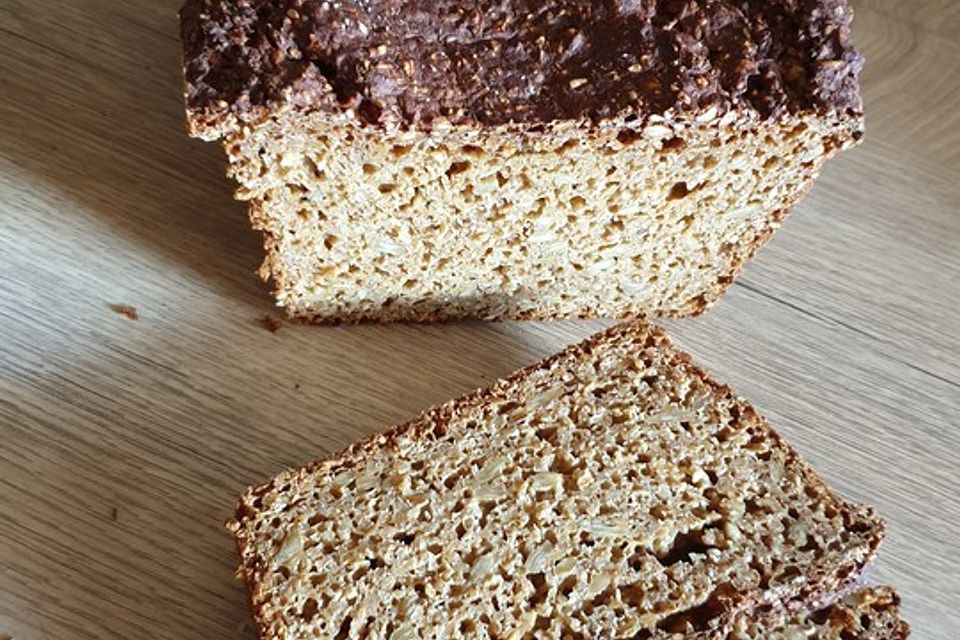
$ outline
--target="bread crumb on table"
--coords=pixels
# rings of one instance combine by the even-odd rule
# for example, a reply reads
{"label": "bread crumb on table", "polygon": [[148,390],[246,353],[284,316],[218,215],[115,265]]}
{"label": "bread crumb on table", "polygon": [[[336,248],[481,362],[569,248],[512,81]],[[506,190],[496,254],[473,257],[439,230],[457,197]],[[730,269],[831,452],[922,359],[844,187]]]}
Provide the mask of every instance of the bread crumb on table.
{"label": "bread crumb on table", "polygon": [[137,321],[140,319],[138,311],[135,307],[129,305],[119,304],[111,304],[109,306],[111,310],[118,314],[120,314],[132,321]]}
{"label": "bread crumb on table", "polygon": [[275,317],[267,315],[258,319],[258,323],[265,329],[271,333],[275,334],[283,327],[283,323]]}

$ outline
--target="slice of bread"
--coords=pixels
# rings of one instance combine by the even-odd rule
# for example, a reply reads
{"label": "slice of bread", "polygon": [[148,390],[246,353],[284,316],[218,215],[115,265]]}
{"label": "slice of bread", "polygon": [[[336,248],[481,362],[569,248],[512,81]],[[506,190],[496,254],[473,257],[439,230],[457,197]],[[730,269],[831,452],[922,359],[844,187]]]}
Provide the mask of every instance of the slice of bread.
{"label": "slice of bread", "polygon": [[322,322],[648,315],[683,315],[700,312],[716,301],[744,264],[771,235],[832,155],[859,142],[864,127],[857,78],[862,62],[849,40],[852,13],[846,0],[629,0],[602,2],[575,0],[343,0],[339,2],[188,0],[181,14],[188,120],[193,136],[223,142],[239,199],[249,201],[252,221],[264,234],[267,255],[261,275],[274,281],[278,301],[292,316]]}
{"label": "slice of bread", "polygon": [[830,606],[813,613],[800,613],[779,624],[767,624],[745,618],[737,621],[736,627],[729,640],[906,640],[910,634],[909,625],[901,618],[899,609],[900,599],[890,587],[873,587],[862,589]]}
{"label": "slice of bread", "polygon": [[356,444],[332,458],[284,474],[243,494],[232,524],[261,639],[354,638],[397,640],[464,637],[508,639],[725,638],[738,615],[771,616],[824,606],[853,586],[881,541],[883,525],[868,508],[851,505],[835,495],[746,402],[706,376],[657,329],[634,322],[611,329],[481,391],[432,409],[413,421]]}

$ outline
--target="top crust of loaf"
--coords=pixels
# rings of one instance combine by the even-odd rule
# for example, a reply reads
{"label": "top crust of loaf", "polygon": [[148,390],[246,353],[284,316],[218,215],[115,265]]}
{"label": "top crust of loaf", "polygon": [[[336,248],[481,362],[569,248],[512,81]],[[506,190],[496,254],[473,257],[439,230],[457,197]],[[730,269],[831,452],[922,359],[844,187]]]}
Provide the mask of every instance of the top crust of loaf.
{"label": "top crust of loaf", "polygon": [[428,129],[444,123],[469,126],[538,125],[567,120],[591,124],[627,116],[720,114],[733,110],[748,110],[766,118],[803,110],[861,113],[857,79],[863,61],[849,42],[851,11],[846,0],[485,0],[469,3],[450,0],[188,0],[181,12],[187,103],[192,134],[213,139],[244,123],[257,122],[281,109],[317,110],[363,125]]}

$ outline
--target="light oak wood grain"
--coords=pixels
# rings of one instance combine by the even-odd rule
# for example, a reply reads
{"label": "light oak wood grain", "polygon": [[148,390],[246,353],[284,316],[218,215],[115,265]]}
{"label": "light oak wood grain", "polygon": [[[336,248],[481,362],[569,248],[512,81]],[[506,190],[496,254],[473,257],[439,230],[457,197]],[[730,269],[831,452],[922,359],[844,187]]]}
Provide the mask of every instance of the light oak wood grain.
{"label": "light oak wood grain", "polygon": [[[0,5],[0,635],[29,640],[89,638],[252,639],[242,588],[234,579],[233,543],[222,525],[242,487],[334,450],[431,405],[490,381],[607,325],[602,322],[465,324],[327,329],[285,326],[273,335],[256,321],[272,311],[268,293],[253,275],[260,259],[259,240],[247,227],[243,206],[232,201],[218,148],[185,138],[180,97],[176,0],[5,0]],[[860,0],[855,35],[869,62],[863,80],[868,116],[866,144],[832,162],[809,198],[719,306],[706,317],[668,324],[677,341],[716,375],[753,401],[841,492],[876,505],[889,521],[889,534],[872,578],[898,586],[918,639],[949,640],[960,635],[960,316],[960,6],[953,0]],[[138,308],[138,322],[109,310],[119,302]]]}

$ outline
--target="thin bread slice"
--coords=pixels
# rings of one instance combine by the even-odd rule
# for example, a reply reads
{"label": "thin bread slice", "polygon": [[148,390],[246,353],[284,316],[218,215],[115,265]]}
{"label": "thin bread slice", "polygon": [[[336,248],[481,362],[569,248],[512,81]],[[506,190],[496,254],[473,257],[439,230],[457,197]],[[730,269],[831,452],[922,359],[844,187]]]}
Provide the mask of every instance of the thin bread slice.
{"label": "thin bread slice", "polygon": [[640,322],[613,328],[485,389],[438,407],[408,423],[354,445],[330,459],[284,473],[242,495],[232,527],[261,639],[352,638],[403,640],[464,637],[509,639],[726,638],[737,615],[761,617],[823,607],[853,586],[880,543],[884,527],[869,509],[850,505],[834,494],[746,402],[706,376],[658,330]]}
{"label": "thin bread slice", "polygon": [[729,640],[906,640],[910,634],[910,628],[900,615],[900,598],[891,587],[862,588],[848,597],[814,613],[801,613],[780,624],[767,624],[747,619],[738,620],[737,627]]}

